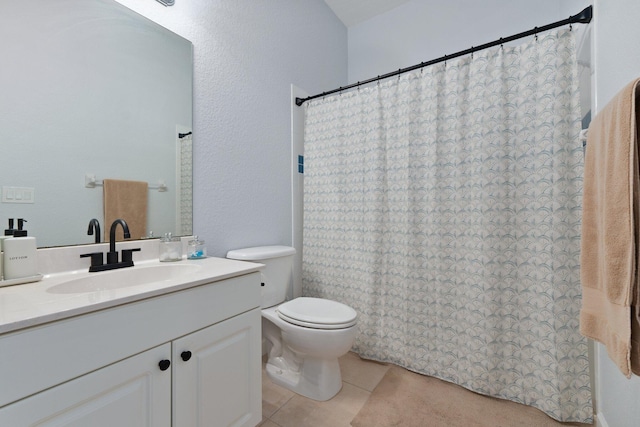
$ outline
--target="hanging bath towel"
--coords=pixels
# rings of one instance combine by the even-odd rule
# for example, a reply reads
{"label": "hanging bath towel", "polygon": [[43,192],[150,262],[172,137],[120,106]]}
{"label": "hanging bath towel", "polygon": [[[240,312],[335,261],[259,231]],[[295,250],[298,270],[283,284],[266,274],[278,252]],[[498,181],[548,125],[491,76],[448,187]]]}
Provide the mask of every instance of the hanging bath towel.
{"label": "hanging bath towel", "polygon": [[[148,182],[107,179],[103,180],[103,194],[105,234],[105,241],[108,241],[109,235],[110,227],[114,220],[119,219],[123,219],[127,223],[130,233],[132,239],[138,239],[146,235],[147,221],[148,191]],[[116,228],[116,240],[119,241],[123,240],[123,232],[121,227]]]}
{"label": "hanging bath towel", "polygon": [[583,290],[583,298],[580,319],[580,330],[583,335],[603,343],[610,357],[627,377],[640,374],[640,329],[638,321],[638,234],[640,225],[638,221],[639,209],[638,137],[639,87],[640,79],[636,79],[619,92],[594,118],[589,128],[584,171],[584,189],[581,252],[581,278]]}

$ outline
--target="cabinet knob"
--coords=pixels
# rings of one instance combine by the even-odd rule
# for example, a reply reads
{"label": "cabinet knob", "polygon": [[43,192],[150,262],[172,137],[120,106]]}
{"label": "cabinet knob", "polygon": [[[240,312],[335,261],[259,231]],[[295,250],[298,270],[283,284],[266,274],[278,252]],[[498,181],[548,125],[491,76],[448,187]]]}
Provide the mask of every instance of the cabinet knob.
{"label": "cabinet knob", "polygon": [[181,353],[181,357],[183,361],[189,361],[192,355],[191,351],[184,351]]}
{"label": "cabinet knob", "polygon": [[171,363],[170,360],[164,359],[159,362],[158,365],[161,371],[165,371],[166,370],[170,367]]}

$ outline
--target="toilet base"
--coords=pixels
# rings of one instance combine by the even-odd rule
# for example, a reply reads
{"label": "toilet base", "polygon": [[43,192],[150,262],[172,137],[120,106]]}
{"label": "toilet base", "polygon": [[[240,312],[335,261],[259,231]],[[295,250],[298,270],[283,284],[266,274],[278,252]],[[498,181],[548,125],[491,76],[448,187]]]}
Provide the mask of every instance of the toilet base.
{"label": "toilet base", "polygon": [[323,359],[308,357],[303,359],[300,369],[296,370],[295,367],[287,367],[287,362],[281,357],[275,357],[268,360],[266,367],[266,371],[267,375],[272,382],[303,396],[319,401],[325,401],[330,399],[336,395],[342,388],[342,382],[340,368],[337,359]]}

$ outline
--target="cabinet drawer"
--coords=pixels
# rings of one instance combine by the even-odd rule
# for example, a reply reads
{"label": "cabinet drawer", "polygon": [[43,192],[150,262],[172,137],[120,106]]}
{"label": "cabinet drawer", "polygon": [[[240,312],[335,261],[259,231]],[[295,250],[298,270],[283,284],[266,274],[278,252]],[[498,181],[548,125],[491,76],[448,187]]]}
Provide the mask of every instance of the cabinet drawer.
{"label": "cabinet drawer", "polygon": [[110,364],[260,306],[260,273],[252,273],[132,303],[7,334],[0,337],[0,407],[7,404]]}

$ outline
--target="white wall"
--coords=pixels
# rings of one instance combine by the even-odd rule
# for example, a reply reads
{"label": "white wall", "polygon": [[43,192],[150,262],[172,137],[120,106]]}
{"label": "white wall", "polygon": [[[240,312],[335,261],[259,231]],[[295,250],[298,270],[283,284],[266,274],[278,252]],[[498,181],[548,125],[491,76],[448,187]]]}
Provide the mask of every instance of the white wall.
{"label": "white wall", "polygon": [[[632,80],[640,76],[640,52],[637,47],[640,36],[640,3],[636,0],[595,0],[594,5],[595,15],[593,33],[593,41],[595,81],[595,112],[601,110],[617,92]],[[599,420],[604,427],[634,427],[640,425],[640,378],[636,376],[629,380],[624,377],[609,359],[603,346],[598,343],[596,347],[597,359],[597,409]]]}
{"label": "white wall", "polygon": [[488,0],[482,1],[468,0],[443,1],[439,0],[413,0],[384,14],[349,28],[349,84],[413,65],[498,39],[566,18],[581,11],[587,2],[580,0]]}
{"label": "white wall", "polygon": [[165,7],[152,0],[117,0],[125,5],[193,42],[194,50],[194,232],[205,240],[209,254],[223,257],[227,250],[246,246],[272,244],[291,244],[292,237],[290,105],[291,83],[313,94],[342,85],[347,81],[347,30],[322,0],[177,0],[174,7]]}
{"label": "white wall", "polygon": [[[304,109],[293,104],[296,98],[305,98],[311,95],[293,84],[291,90],[291,97],[292,101],[291,112],[291,144],[293,157],[292,164],[292,243],[297,252],[294,259],[293,276],[293,285],[291,291],[288,295],[289,299],[302,296],[302,270],[303,248],[303,211],[304,189],[304,174],[300,172],[300,165],[298,156],[304,156]],[[302,171],[304,171],[304,164],[302,164]]]}

